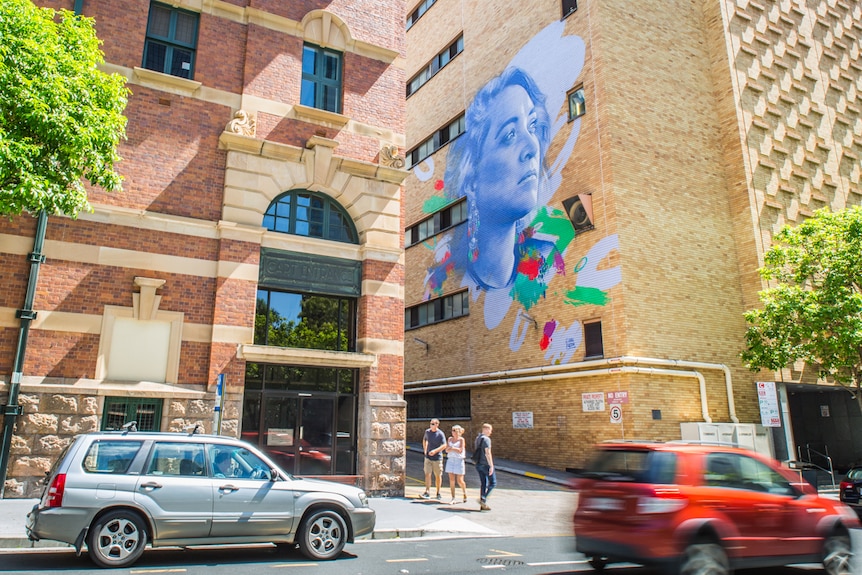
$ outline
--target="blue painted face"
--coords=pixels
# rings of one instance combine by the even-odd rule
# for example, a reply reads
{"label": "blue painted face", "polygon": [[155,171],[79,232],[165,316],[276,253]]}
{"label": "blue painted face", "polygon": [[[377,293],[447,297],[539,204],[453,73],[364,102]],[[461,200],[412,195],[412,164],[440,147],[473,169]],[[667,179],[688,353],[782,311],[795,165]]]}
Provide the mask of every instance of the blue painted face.
{"label": "blue painted face", "polygon": [[537,133],[538,121],[534,103],[524,88],[515,84],[502,90],[497,98],[486,137],[481,147],[475,182],[475,196],[482,225],[509,224],[529,214],[537,205],[541,168],[540,145]]}

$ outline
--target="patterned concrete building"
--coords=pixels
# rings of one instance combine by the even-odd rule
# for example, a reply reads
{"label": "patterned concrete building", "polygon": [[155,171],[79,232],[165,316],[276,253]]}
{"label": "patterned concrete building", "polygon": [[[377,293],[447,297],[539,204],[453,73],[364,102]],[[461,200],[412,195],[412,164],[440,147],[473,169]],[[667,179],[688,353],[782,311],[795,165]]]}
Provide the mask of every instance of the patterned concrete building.
{"label": "patterned concrete building", "polygon": [[[40,490],[39,480],[74,434],[137,422],[138,429],[182,430],[198,424],[208,431],[240,436],[261,446],[290,472],[361,483],[370,493],[400,494],[404,485],[405,405],[403,398],[403,232],[401,194],[405,121],[403,3],[387,0],[281,1],[269,0],[195,0],[104,2],[85,0],[43,0],[38,5],[71,10],[94,19],[109,72],[124,75],[132,92],[126,112],[129,121],[118,170],[125,178],[123,193],[90,192],[94,212],[73,220],[53,215],[48,220],[43,255],[18,402],[24,411],[16,420],[5,496],[31,497]],[[37,219],[24,215],[4,223],[0,231],[0,403],[6,404],[20,323],[15,315],[24,302]]]}
{"label": "patterned concrete building", "polygon": [[[443,417],[443,427],[460,422],[472,439],[483,421],[493,423],[496,455],[561,469],[582,466],[590,445],[606,439],[704,439],[736,441],[786,460],[798,458],[800,448],[829,453],[838,467],[862,457],[859,410],[848,393],[819,381],[804,365],[774,373],[752,374],[740,362],[746,327],[742,312],[757,306],[763,284],[757,271],[774,235],[783,225],[798,223],[818,209],[861,205],[860,164],[862,157],[862,3],[848,0],[678,0],[638,3],[621,0],[544,0],[526,5],[519,1],[414,0],[407,5],[407,178],[406,182],[405,386],[408,402],[408,439],[418,441],[429,417]],[[760,398],[779,427],[762,427]]]}

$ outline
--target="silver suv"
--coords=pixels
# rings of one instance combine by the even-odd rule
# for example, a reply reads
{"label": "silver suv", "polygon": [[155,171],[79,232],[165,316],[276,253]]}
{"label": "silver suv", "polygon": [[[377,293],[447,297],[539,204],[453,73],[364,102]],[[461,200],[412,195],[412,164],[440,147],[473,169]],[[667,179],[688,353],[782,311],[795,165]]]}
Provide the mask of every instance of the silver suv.
{"label": "silver suv", "polygon": [[246,442],[230,438],[198,434],[126,432],[100,432],[78,436],[64,451],[47,476],[45,490],[40,501],[27,516],[27,534],[32,541],[46,539],[70,543],[79,553],[86,543],[90,558],[99,566],[113,568],[129,566],[140,557],[148,543],[154,547],[211,544],[253,544],[267,542],[290,547],[298,545],[303,554],[317,561],[338,558],[345,544],[374,531],[375,516],[362,489],[338,483],[295,477],[280,469],[260,451]]}

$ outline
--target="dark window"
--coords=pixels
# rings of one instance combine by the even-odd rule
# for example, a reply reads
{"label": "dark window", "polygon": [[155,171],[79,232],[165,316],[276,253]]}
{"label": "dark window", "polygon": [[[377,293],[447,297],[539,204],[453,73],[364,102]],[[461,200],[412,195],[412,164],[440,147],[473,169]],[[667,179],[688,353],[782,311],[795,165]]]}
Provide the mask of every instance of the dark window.
{"label": "dark window", "polygon": [[406,23],[406,29],[410,29],[415,22],[434,4],[436,0],[424,0],[407,16]]}
{"label": "dark window", "polygon": [[306,191],[291,191],[281,195],[272,202],[265,212],[262,224],[267,230],[348,243],[357,243],[357,234],[351,218],[338,204],[324,195]]}
{"label": "dark window", "polygon": [[411,394],[407,397],[408,419],[428,419],[433,418],[466,419],[471,418],[470,405],[470,390],[465,390],[431,393],[419,393]]}
{"label": "dark window", "polygon": [[410,307],[405,310],[405,329],[417,328],[426,325],[469,315],[469,291],[462,291],[454,294],[439,298]]}
{"label": "dark window", "polygon": [[562,0],[562,18],[565,18],[577,10],[577,0]]}
{"label": "dark window", "polygon": [[408,97],[415,92],[456,56],[463,51],[463,36],[459,36],[457,39],[441,52],[434,57],[423,69],[407,82],[406,89],[406,94]]}
{"label": "dark window", "polygon": [[124,424],[134,421],[139,431],[160,431],[162,404],[162,399],[123,398],[119,397],[106,397],[102,426],[102,430],[120,430]]}
{"label": "dark window", "polygon": [[198,30],[199,17],[197,13],[185,11],[161,4],[152,3],[150,9],[143,61],[144,68],[188,79],[193,78],[193,72]]}
{"label": "dark window", "polygon": [[586,358],[603,357],[603,343],[601,321],[584,323],[584,336],[586,352],[585,354]]}
{"label": "dark window", "polygon": [[260,288],[257,294],[254,339],[256,345],[342,351],[355,351],[355,301],[349,298],[276,291]]}
{"label": "dark window", "polygon": [[303,49],[301,94],[299,102],[303,105],[336,113],[341,113],[342,71],[342,53],[312,45],[306,44]]}
{"label": "dark window", "polygon": [[435,152],[447,143],[454,139],[465,131],[465,118],[463,114],[430,136],[406,154],[406,159],[408,164],[407,168],[417,164]]}
{"label": "dark window", "polygon": [[671,452],[631,449],[631,450],[606,449],[598,451],[584,472],[585,477],[615,481],[623,481],[658,484],[672,484],[676,482],[677,455]]}
{"label": "dark window", "polygon": [[568,110],[569,122],[584,115],[586,111],[585,102],[585,95],[583,87],[579,87],[568,94]]}
{"label": "dark window", "polygon": [[434,214],[430,217],[408,228],[405,235],[405,239],[407,246],[416,244],[442,231],[466,221],[467,217],[467,213],[466,200],[462,199],[456,203],[445,208]]}

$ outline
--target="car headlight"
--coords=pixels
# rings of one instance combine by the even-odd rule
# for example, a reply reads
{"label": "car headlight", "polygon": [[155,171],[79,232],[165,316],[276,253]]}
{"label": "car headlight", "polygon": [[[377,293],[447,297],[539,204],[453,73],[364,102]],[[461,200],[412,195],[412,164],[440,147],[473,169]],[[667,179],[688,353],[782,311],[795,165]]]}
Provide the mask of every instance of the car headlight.
{"label": "car headlight", "polygon": [[366,493],[363,491],[358,492],[358,497],[360,504],[361,507],[368,507],[368,501]]}

